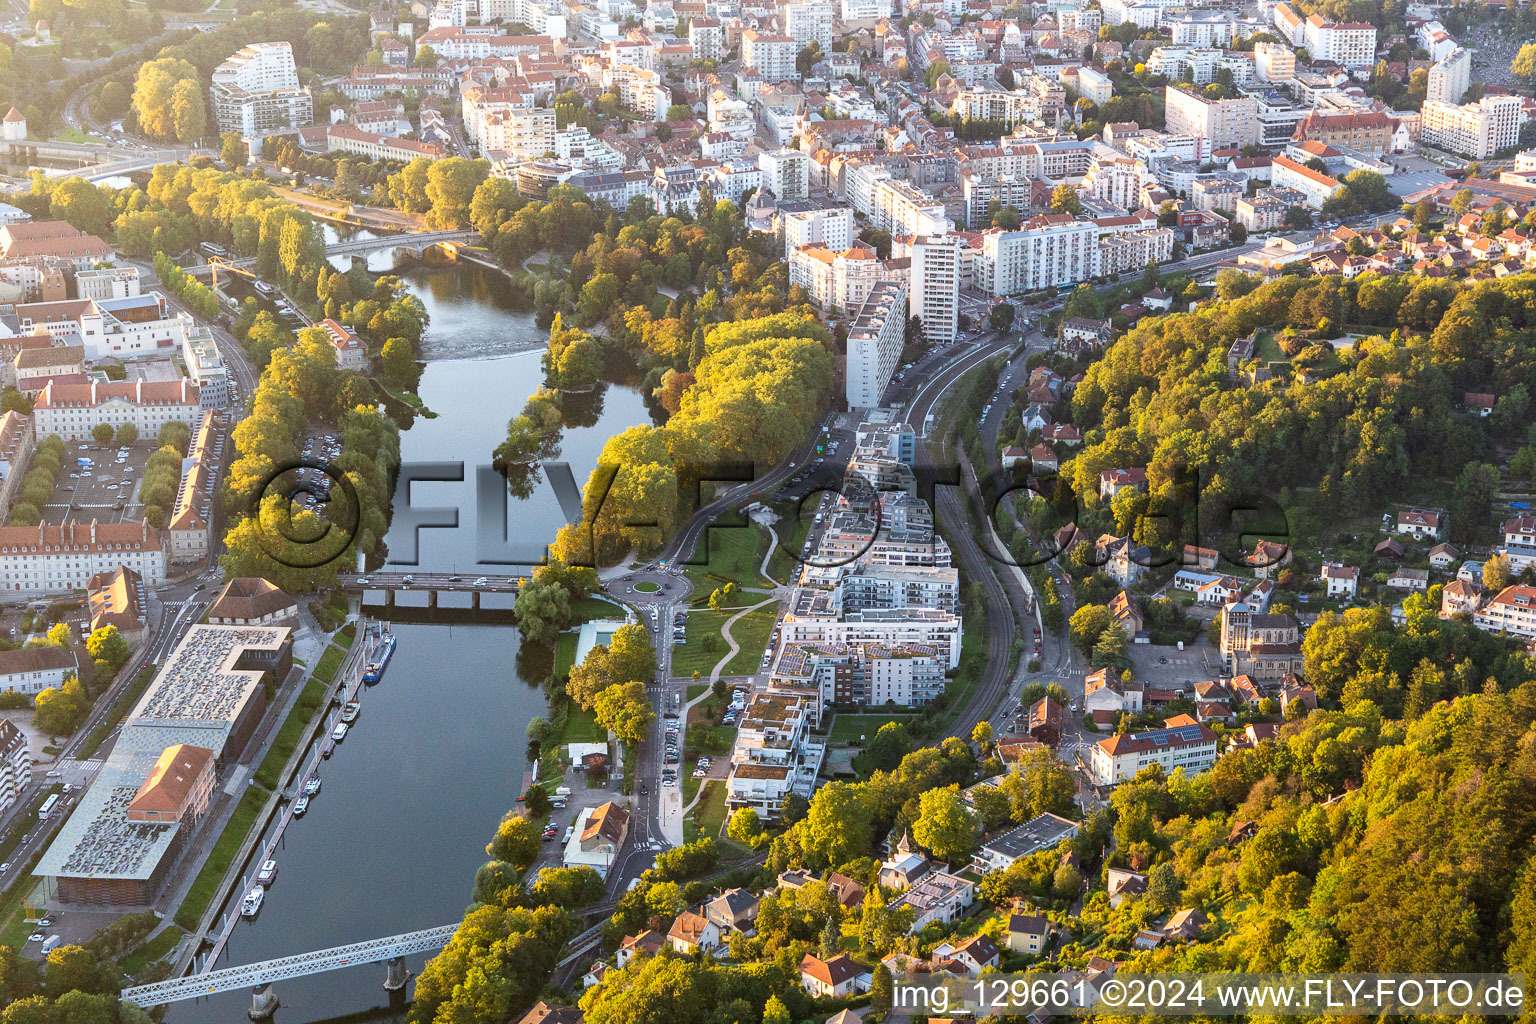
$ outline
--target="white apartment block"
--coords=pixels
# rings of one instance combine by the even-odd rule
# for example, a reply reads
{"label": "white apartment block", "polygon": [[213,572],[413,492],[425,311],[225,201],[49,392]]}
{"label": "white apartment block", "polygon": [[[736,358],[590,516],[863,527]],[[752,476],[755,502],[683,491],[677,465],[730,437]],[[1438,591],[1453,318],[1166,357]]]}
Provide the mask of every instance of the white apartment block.
{"label": "white apartment block", "polygon": [[895,372],[904,346],[908,315],[907,286],[904,281],[883,281],[874,285],[860,310],[848,326],[845,391],[849,408],[873,408],[881,405],[881,399]]}
{"label": "white apartment block", "polygon": [[962,90],[950,104],[950,113],[967,119],[1005,122],[1010,127],[1019,122],[1033,122],[1041,119],[1044,113],[1041,97],[1027,90],[1007,90],[980,88]]}
{"label": "white apartment block", "polygon": [[1426,100],[1458,105],[1470,84],[1471,59],[1469,51],[1457,48],[1430,66],[1428,72]]}
{"label": "white apartment block", "polygon": [[807,155],[797,150],[784,148],[759,154],[758,165],[763,177],[762,187],[773,194],[775,198],[782,200],[804,199],[808,196],[810,159]]}
{"label": "white apartment block", "polygon": [[518,161],[537,160],[556,150],[556,114],[552,108],[512,107],[489,115],[481,122],[478,133],[481,152],[501,152]]}
{"label": "white apartment block", "polygon": [[722,61],[726,53],[724,30],[720,20],[715,18],[697,18],[690,21],[688,31],[689,43],[693,51],[695,59],[703,61]]}
{"label": "white apartment block", "polygon": [[967,224],[976,230],[988,226],[994,205],[998,207],[1010,206],[1019,210],[1028,210],[1033,194],[1033,180],[1027,177],[1011,176],[994,177],[979,175],[967,169],[961,172],[962,195],[965,203]]}
{"label": "white apartment block", "polygon": [[792,643],[861,645],[872,644],[888,647],[921,646],[934,648],[943,660],[947,672],[958,666],[963,628],[959,616],[936,609],[869,610],[843,614],[821,607],[807,614],[788,613],[781,622],[781,636],[786,646]]}
{"label": "white apartment block", "polygon": [[1114,94],[1113,84],[1107,76],[1089,67],[1081,67],[1078,71],[1078,86],[1080,94],[1085,98],[1097,105],[1102,105],[1110,100]]}
{"label": "white apartment block", "polygon": [[1098,275],[1099,228],[1092,220],[1079,220],[1067,215],[1046,215],[1031,219],[1018,231],[990,230],[983,237],[983,253],[977,263],[976,286],[996,297],[1078,283]]}
{"label": "white apartment block", "polygon": [[182,314],[173,314],[163,295],[154,292],[117,299],[81,299],[19,304],[14,307],[21,334],[47,333],[55,345],[83,345],[87,360],[110,358],[130,358],[161,353],[179,346],[194,321]]}
{"label": "white apartment block", "polygon": [[1281,42],[1262,41],[1256,43],[1253,51],[1256,77],[1258,81],[1268,83],[1284,83],[1295,77],[1296,65],[1295,53],[1292,47]]}
{"label": "white apartment block", "polygon": [[822,53],[830,53],[834,39],[833,24],[837,14],[837,5],[832,3],[813,3],[793,3],[784,7],[786,33],[794,40],[798,49],[803,49],[812,42],[816,42]]}
{"label": "white apartment block", "polygon": [[807,693],[772,690],[755,695],[744,711],[737,729],[727,786],[726,804],[728,812],[750,806],[767,819],[779,818],[785,798],[792,793],[809,798],[814,790],[825,746],[816,742],[810,731],[821,710],[816,697]]}
{"label": "white apartment block", "polygon": [[749,29],[741,34],[741,59],[744,67],[752,69],[767,82],[771,83],[799,79],[795,62],[798,50],[794,39],[786,35],[777,35]]}
{"label": "white apartment block", "polygon": [[[76,676],[79,672],[73,650],[48,644],[0,652],[0,691],[34,695],[49,687],[62,687],[66,677]],[[4,772],[4,766],[0,764],[0,772]]]}
{"label": "white apartment block", "polygon": [[1536,587],[1521,585],[1513,585],[1507,587],[1489,600],[1473,614],[1473,624],[1481,630],[1525,638],[1536,637]]}
{"label": "white apartment block", "polygon": [[951,343],[958,337],[959,292],[962,259],[967,258],[963,251],[965,243],[954,235],[925,236],[914,237],[911,247],[910,282],[909,297],[912,315],[920,318],[925,339],[931,343]]}
{"label": "white apartment block", "polygon": [[1083,181],[1083,190],[1095,198],[1132,212],[1138,207],[1141,188],[1143,181],[1143,169],[1137,160],[1106,148],[1095,151],[1093,163]]}
{"label": "white apartment block", "polygon": [[890,270],[866,244],[858,243],[839,252],[817,244],[801,245],[789,253],[790,283],[805,288],[813,305],[824,311],[838,310],[850,316],[861,308],[875,285],[882,281],[906,280],[909,276],[905,270]]}
{"label": "white apartment block", "polygon": [[1103,236],[1100,240],[1098,274],[1108,275],[1143,269],[1150,263],[1163,263],[1171,260],[1174,240],[1174,230],[1167,228],[1156,228],[1148,230],[1116,233]]}
{"label": "white apartment block", "polygon": [[1184,768],[1186,775],[1192,776],[1209,768],[1216,761],[1216,736],[1202,724],[1191,724],[1134,733],[1126,733],[1098,741],[1091,749],[1090,768],[1097,785],[1114,785],[1134,778],[1139,771],[1154,764],[1161,765],[1165,774],[1170,774],[1177,768]]}
{"label": "white apartment block", "polygon": [[786,258],[793,251],[803,245],[814,244],[836,252],[841,252],[849,247],[854,239],[854,222],[853,211],[845,206],[823,209],[789,213],[783,217],[784,251]]}
{"label": "white apartment block", "polygon": [[32,781],[32,762],[26,736],[10,721],[0,721],[0,811],[6,810]]}
{"label": "white apartment block", "polygon": [[1308,206],[1319,210],[1325,201],[1339,191],[1341,184],[1338,180],[1284,156],[1276,156],[1272,163],[1272,181],[1274,186],[1293,189],[1304,195]]}
{"label": "white apartment block", "polygon": [[234,132],[246,138],[259,138],[272,133],[311,124],[313,117],[312,99],[308,90],[300,87],[291,45],[284,41],[251,44],[238,51],[213,71],[210,92],[219,133]]}
{"label": "white apartment block", "polygon": [[1232,15],[1224,12],[1193,11],[1166,24],[1170,31],[1172,43],[1176,46],[1189,46],[1202,47],[1225,46],[1231,42],[1237,25]]}
{"label": "white apartment block", "polygon": [[1332,23],[1315,14],[1304,20],[1305,45],[1314,61],[1331,61],[1347,68],[1369,68],[1375,64],[1377,30],[1374,25],[1362,22]]}
{"label": "white apartment block", "polygon": [[937,235],[946,233],[954,226],[947,216],[942,202],[908,182],[888,179],[880,182],[873,191],[870,221],[876,229],[888,231],[892,235]]}
{"label": "white apartment block", "polygon": [[840,0],[839,6],[841,19],[846,23],[856,21],[876,21],[890,16],[892,12],[891,0]]}
{"label": "white apartment block", "polygon": [[1421,138],[1424,144],[1476,159],[1485,159],[1500,151],[1517,145],[1520,125],[1524,117],[1522,98],[1512,95],[1484,96],[1475,104],[1462,105],[1426,100],[1422,107]]}
{"label": "white apartment block", "polygon": [[142,522],[102,523],[73,520],[65,526],[0,526],[0,589],[14,594],[35,594],[84,589],[90,577],[98,573],[112,573],[121,565],[139,573],[147,587],[157,587],[165,583],[167,555],[164,534]]}
{"label": "white apartment block", "polygon": [[1244,97],[1215,100],[1186,91],[1169,84],[1165,89],[1166,130],[1170,134],[1184,134],[1198,136],[1203,140],[1202,155],[1216,149],[1232,146],[1238,147],[1258,143],[1257,103],[1252,97]]}

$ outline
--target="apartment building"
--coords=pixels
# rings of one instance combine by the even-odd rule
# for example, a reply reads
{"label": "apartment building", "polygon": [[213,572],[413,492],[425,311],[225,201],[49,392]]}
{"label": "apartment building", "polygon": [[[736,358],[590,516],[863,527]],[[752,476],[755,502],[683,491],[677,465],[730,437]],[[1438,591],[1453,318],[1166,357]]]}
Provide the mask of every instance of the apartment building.
{"label": "apartment building", "polygon": [[1154,764],[1162,766],[1166,775],[1181,767],[1189,776],[1209,769],[1216,759],[1216,736],[1205,726],[1190,720],[1188,724],[1134,733],[1126,733],[1100,740],[1090,750],[1090,768],[1097,786],[1115,785],[1134,778],[1139,771]]}
{"label": "apartment building", "polygon": [[8,809],[32,780],[32,762],[26,737],[11,721],[0,720],[0,812]]}
{"label": "apartment building", "polygon": [[1162,263],[1171,261],[1175,234],[1171,228],[1154,228],[1145,230],[1107,234],[1100,236],[1097,267],[1100,275],[1109,275],[1144,269],[1149,263]]}
{"label": "apartment building", "polygon": [[1470,84],[1471,60],[1469,51],[1457,47],[1429,67],[1425,100],[1458,105]]}
{"label": "apartment building", "polygon": [[720,62],[724,58],[726,51],[724,29],[719,18],[696,18],[689,21],[688,40],[696,60]]}
{"label": "apartment building", "polygon": [[1093,221],[1077,219],[1067,215],[1044,215],[1030,220],[1018,231],[990,230],[983,237],[983,249],[976,268],[976,286],[996,297],[1085,281],[1098,275],[1099,229]]}
{"label": "apartment building", "polygon": [[447,151],[441,144],[367,133],[348,125],[337,125],[327,129],[326,146],[328,152],[347,152],[362,156],[369,160],[407,163],[418,157],[438,159],[448,156]]}
{"label": "apartment building", "polygon": [[919,235],[913,239],[910,248],[911,254],[909,298],[912,315],[920,318],[924,337],[931,344],[947,344],[958,338],[959,291],[961,274],[960,261],[965,258],[963,240],[953,235]]}
{"label": "apartment building", "polygon": [[1295,51],[1289,46],[1281,42],[1262,41],[1255,44],[1253,53],[1254,57],[1255,75],[1258,81],[1266,83],[1284,83],[1295,77],[1296,67]]}
{"label": "apartment building", "polygon": [[837,15],[837,5],[832,3],[804,2],[788,4],[783,8],[786,34],[793,39],[798,49],[804,49],[814,40],[823,54],[831,52],[834,40],[833,25]]}
{"label": "apartment building", "polygon": [[879,282],[873,286],[861,308],[848,327],[845,393],[849,408],[870,408],[877,407],[896,370],[904,344],[908,317],[907,282],[898,280]]}
{"label": "apartment building", "polygon": [[1344,112],[1331,113],[1323,110],[1312,110],[1298,120],[1291,136],[1293,142],[1312,141],[1343,149],[1349,149],[1377,158],[1392,149],[1396,124],[1394,118],[1384,113],[1372,111]]}
{"label": "apartment building", "polygon": [[1473,613],[1473,624],[1478,628],[1487,632],[1500,633],[1527,638],[1536,637],[1536,587],[1524,585],[1513,585],[1507,587],[1491,598],[1479,609]]}
{"label": "apartment building", "polygon": [[907,707],[927,705],[944,691],[947,662],[936,648],[913,645],[890,647],[874,644],[794,644],[785,646],[772,672],[774,685],[818,692],[822,705],[882,706],[888,704]]}
{"label": "apartment building", "polygon": [[75,649],[72,645],[61,647],[49,645],[39,645],[0,652],[0,691],[19,693],[34,696],[45,689],[61,687],[67,678],[77,676],[78,670]]}
{"label": "apartment building", "polygon": [[0,416],[0,523],[8,517],[10,508],[19,493],[35,444],[35,436],[32,419],[10,409]]}
{"label": "apartment building", "polygon": [[787,258],[792,251],[806,245],[816,245],[837,253],[848,249],[854,240],[854,222],[853,211],[846,207],[832,207],[812,210],[790,212],[782,216],[784,239],[784,252]]}
{"label": "apartment building", "polygon": [[1303,30],[1305,45],[1314,61],[1327,61],[1336,63],[1348,69],[1373,67],[1376,60],[1376,45],[1377,29],[1373,24],[1361,22],[1330,22],[1315,13],[1305,20]]}
{"label": "apartment building", "polygon": [[165,583],[167,555],[165,535],[144,523],[109,523],[85,522],[77,519],[64,526],[0,526],[0,589],[15,594],[39,594],[84,589],[93,574],[115,571],[120,564],[139,573],[148,587],[157,587]]}
{"label": "apartment building", "polygon": [[795,41],[792,37],[748,29],[741,33],[741,60],[744,68],[750,69],[769,83],[798,80],[799,76],[795,61],[798,51]]}
{"label": "apartment building", "polygon": [[1522,97],[1513,95],[1484,96],[1476,103],[1464,105],[1426,100],[1422,107],[1421,138],[1424,144],[1476,159],[1485,159],[1501,151],[1517,145],[1520,125],[1524,117]]}
{"label": "apartment building", "polygon": [[1325,201],[1338,192],[1342,186],[1338,180],[1285,156],[1276,156],[1272,163],[1272,180],[1275,186],[1296,190],[1306,197],[1306,205],[1319,210]]}
{"label": "apartment building", "polygon": [[219,437],[219,413],[208,409],[193,434],[187,457],[183,461],[182,474],[175,501],[165,528],[169,558],[174,562],[188,562],[204,558],[209,553],[213,494],[218,468],[214,446]]}
{"label": "apartment building", "polygon": [[870,218],[874,228],[886,231],[892,235],[943,235],[953,227],[942,202],[908,182],[887,179],[879,182],[873,191]]}
{"label": "apartment building", "polygon": [[941,652],[947,670],[952,671],[958,664],[963,629],[959,616],[942,610],[929,608],[873,609],[843,613],[830,593],[800,587],[791,598],[790,610],[781,622],[781,636],[784,643],[839,644],[873,644],[890,647],[915,645],[934,648]]}
{"label": "apartment building", "polygon": [[1165,122],[1167,133],[1195,135],[1203,140],[1201,156],[1219,148],[1238,147],[1258,143],[1257,102],[1251,97],[1213,99],[1174,85],[1167,85],[1165,89]]}
{"label": "apartment building", "polygon": [[312,98],[308,89],[300,86],[291,45],[285,41],[250,44],[238,51],[213,71],[210,92],[219,133],[233,132],[247,138],[255,138],[311,124],[313,120]]}
{"label": "apartment building", "polygon": [[814,741],[810,730],[819,716],[818,698],[808,693],[771,690],[753,696],[738,723],[727,784],[726,804],[729,814],[743,807],[753,807],[762,817],[776,821],[781,814],[784,800],[792,792],[808,799],[813,794],[825,746]]}
{"label": "apartment building", "polygon": [[763,177],[763,187],[779,200],[790,200],[805,199],[809,193],[809,157],[800,151],[785,148],[758,154],[758,165]]}
{"label": "apartment building", "polygon": [[556,150],[557,119],[555,109],[514,105],[504,107],[486,112],[479,119],[475,135],[481,154],[500,153],[516,161],[537,160]]}
{"label": "apartment building", "polygon": [[828,563],[902,567],[950,566],[952,555],[946,540],[934,531],[931,509],[926,502],[903,490],[884,490],[878,496],[878,512],[861,509],[839,509],[830,516],[818,542],[818,560]]}
{"label": "apartment building", "polygon": [[20,304],[14,307],[20,334],[46,333],[55,345],[82,345],[86,359],[123,358],[162,353],[179,346],[193,320],[182,314],[174,313],[165,298],[157,292],[118,299],[79,299]]}

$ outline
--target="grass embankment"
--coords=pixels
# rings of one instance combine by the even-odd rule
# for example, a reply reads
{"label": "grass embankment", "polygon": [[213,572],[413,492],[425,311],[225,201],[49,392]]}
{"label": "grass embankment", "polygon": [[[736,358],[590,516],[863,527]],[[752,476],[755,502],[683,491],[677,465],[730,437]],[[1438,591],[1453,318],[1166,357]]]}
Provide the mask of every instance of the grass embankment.
{"label": "grass embankment", "polygon": [[247,836],[259,813],[270,794],[259,787],[252,787],[245,792],[189,890],[186,898],[174,917],[176,924],[189,931],[196,928],[214,896],[215,891]]}
{"label": "grass embankment", "polygon": [[312,678],[306,684],[273,741],[272,745],[262,761],[254,777],[256,783],[268,790],[277,789],[282,783],[280,775],[302,736],[303,732],[314,716],[325,704],[326,685]]}
{"label": "grass embankment", "polygon": [[334,681],[335,676],[340,667],[345,656],[345,652],[339,647],[331,644],[322,654],[313,671],[313,677],[328,685]]}
{"label": "grass embankment", "polygon": [[185,935],[184,930],[172,925],[129,954],[118,961],[118,966],[125,974],[136,975],[163,958],[174,949]]}

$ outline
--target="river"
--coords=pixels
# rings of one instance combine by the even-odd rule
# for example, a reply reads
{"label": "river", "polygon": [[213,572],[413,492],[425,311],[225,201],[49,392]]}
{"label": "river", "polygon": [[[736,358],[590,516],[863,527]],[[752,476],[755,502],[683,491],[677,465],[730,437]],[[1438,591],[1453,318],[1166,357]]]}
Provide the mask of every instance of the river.
{"label": "river", "polygon": [[[463,914],[486,844],[501,816],[514,805],[526,764],[525,724],[545,711],[538,667],[519,665],[520,636],[513,626],[396,625],[399,645],[381,683],[364,691],[362,715],[333,758],[322,765],[323,789],[306,815],[290,827],[277,857],[280,873],[256,919],[236,926],[223,967],[455,922]],[[473,466],[488,463],[507,423],[542,379],[537,349],[547,337],[528,314],[512,310],[505,280],[494,271],[463,265],[398,269],[432,316],[426,351],[438,340],[455,350],[512,353],[430,360],[418,392],[435,417],[417,416],[401,437],[403,461],[463,460],[465,483],[422,483],[412,491],[415,505],[458,507],[460,529],[420,531],[420,570],[475,570]],[[277,983],[279,1024],[308,1024],[388,1005],[383,967],[370,965]],[[612,384],[599,393],[572,397],[576,425],[565,430],[560,455],[583,483],[608,435],[651,419],[639,391]],[[528,498],[514,503],[511,518],[518,536],[548,542],[560,524],[559,507],[547,481],[540,481]],[[245,1021],[250,995],[236,992],[170,1008],[169,1024]],[[374,256],[370,270],[389,270],[388,257]],[[393,552],[406,547],[393,529],[387,540]],[[407,961],[419,972],[424,956]]]}

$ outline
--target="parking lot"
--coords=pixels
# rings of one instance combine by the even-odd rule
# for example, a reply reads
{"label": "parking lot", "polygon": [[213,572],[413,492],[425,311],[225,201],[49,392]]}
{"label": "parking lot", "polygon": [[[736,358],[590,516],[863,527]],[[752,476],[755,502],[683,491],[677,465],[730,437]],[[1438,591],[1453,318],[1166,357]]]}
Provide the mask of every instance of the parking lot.
{"label": "parking lot", "polygon": [[1202,640],[1194,644],[1186,643],[1183,652],[1174,647],[1133,644],[1128,647],[1128,654],[1133,663],[1133,673],[1136,678],[1156,688],[1190,688],[1194,682],[1215,678],[1219,673],[1220,653],[1214,648]]}
{"label": "parking lot", "polygon": [[[114,443],[104,447],[88,441],[70,444],[56,480],[51,500],[42,510],[43,521],[51,525],[61,525],[68,519],[111,523],[142,518],[142,509],[137,503],[137,486],[148,458],[159,446],[152,440],[142,440],[124,449]],[[77,464],[79,459],[90,459],[92,464],[86,468]]]}

